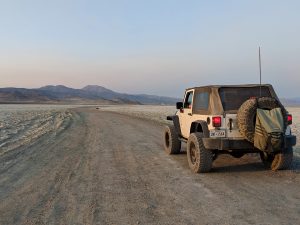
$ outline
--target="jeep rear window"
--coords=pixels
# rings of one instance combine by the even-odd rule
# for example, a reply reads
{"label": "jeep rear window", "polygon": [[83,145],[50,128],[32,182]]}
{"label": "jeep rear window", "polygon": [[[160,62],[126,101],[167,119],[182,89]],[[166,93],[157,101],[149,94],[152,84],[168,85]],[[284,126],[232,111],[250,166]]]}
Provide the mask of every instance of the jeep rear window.
{"label": "jeep rear window", "polygon": [[[260,88],[259,86],[257,87],[224,87],[219,89],[219,93],[222,103],[224,111],[233,111],[238,110],[242,103],[251,98],[260,97]],[[268,87],[261,87],[261,97],[271,97],[271,94]]]}

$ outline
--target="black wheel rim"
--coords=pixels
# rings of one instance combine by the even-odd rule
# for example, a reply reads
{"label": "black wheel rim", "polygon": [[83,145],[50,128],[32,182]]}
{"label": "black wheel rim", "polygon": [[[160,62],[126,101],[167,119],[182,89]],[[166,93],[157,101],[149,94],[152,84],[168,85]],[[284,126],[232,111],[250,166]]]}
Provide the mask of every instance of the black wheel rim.
{"label": "black wheel rim", "polygon": [[191,143],[190,145],[190,149],[189,153],[190,157],[190,160],[193,165],[196,163],[196,148],[194,144],[195,143]]}

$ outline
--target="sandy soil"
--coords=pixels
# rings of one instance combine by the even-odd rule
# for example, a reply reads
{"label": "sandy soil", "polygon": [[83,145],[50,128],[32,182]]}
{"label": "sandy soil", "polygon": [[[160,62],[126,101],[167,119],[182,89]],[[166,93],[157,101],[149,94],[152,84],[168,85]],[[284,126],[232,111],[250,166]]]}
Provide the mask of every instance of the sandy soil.
{"label": "sandy soil", "polygon": [[229,156],[222,156],[215,161],[213,171],[208,174],[194,174],[189,170],[183,145],[183,154],[168,157],[163,150],[161,138],[162,124],[151,121],[99,110],[82,108],[72,110],[69,122],[63,124],[63,129],[50,131],[40,137],[33,144],[18,147],[0,156],[0,224],[240,224],[298,224],[300,219],[300,159],[295,157],[292,170],[274,172],[265,170],[256,156],[245,156],[240,159],[235,159]]}

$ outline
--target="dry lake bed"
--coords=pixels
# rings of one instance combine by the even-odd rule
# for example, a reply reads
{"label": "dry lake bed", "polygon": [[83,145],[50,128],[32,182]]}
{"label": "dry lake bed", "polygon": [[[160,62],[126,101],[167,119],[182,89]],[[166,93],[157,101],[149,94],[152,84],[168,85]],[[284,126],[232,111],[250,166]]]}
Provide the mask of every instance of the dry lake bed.
{"label": "dry lake bed", "polygon": [[[290,170],[273,172],[265,169],[256,155],[244,156],[240,160],[224,155],[214,161],[212,173],[206,174],[193,174],[188,168],[184,147],[180,155],[168,156],[163,152],[161,134],[166,115],[175,113],[174,107],[166,106],[106,106],[92,107],[41,105],[0,105],[0,224],[240,224],[298,224],[300,219],[300,168],[299,143],[295,149],[295,159]],[[287,108],[293,115],[292,131],[299,137],[300,121],[300,108]]]}

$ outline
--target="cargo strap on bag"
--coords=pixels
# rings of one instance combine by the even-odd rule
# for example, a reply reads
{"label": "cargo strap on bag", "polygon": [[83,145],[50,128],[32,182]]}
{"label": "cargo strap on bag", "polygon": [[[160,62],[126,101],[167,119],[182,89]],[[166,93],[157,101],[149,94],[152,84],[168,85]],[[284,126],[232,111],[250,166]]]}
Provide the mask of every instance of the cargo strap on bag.
{"label": "cargo strap on bag", "polygon": [[280,108],[275,108],[271,110],[265,110],[257,108],[254,141],[254,146],[259,149],[266,152],[273,152],[281,150],[283,142],[284,122],[281,110]]}

